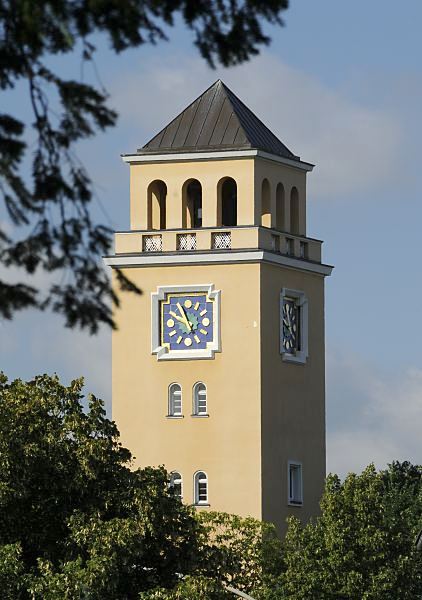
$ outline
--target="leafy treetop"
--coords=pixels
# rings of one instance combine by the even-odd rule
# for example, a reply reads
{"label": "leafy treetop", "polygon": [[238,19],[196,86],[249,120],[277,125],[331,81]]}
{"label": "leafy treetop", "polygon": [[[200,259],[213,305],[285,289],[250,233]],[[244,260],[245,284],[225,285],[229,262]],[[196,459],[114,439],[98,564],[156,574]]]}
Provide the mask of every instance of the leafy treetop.
{"label": "leafy treetop", "polygon": [[[95,34],[105,34],[115,52],[167,39],[163,27],[171,27],[179,14],[194,37],[194,43],[205,60],[213,66],[218,62],[226,66],[246,61],[271,40],[263,33],[261,21],[282,25],[281,13],[289,6],[286,0],[91,0],[0,0],[0,90],[14,89],[19,82],[26,86],[33,115],[32,129],[35,139],[31,143],[32,165],[30,182],[22,173],[28,146],[25,124],[13,114],[0,114],[0,194],[13,229],[12,234],[0,227],[0,265],[33,274],[37,269],[62,276],[62,283],[51,283],[46,293],[24,282],[12,283],[0,279],[0,315],[9,319],[19,310],[27,307],[50,308],[64,316],[68,327],[78,326],[96,332],[100,323],[114,324],[109,300],[118,305],[118,296],[112,292],[107,274],[98,264],[100,257],[109,251],[112,233],[109,227],[94,223],[90,214],[93,186],[88,174],[75,155],[74,149],[77,142],[115,125],[117,115],[107,104],[107,92],[100,86],[62,77],[60,73],[48,66],[52,56],[80,52],[82,63],[94,61],[95,49],[92,39]],[[121,289],[141,293],[120,271],[116,272]]]}

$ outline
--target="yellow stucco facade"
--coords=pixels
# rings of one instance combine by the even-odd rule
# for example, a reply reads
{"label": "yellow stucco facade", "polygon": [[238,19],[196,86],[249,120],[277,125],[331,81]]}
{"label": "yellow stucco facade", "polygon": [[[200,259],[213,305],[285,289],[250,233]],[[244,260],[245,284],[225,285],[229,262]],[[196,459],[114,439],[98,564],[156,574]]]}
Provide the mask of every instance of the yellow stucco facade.
{"label": "yellow stucco facade", "polygon": [[[121,432],[123,441],[134,453],[137,465],[165,465],[169,472],[176,471],[182,475],[183,501],[194,504],[194,473],[202,469],[208,476],[208,503],[210,508],[274,521],[281,532],[287,514],[297,514],[305,519],[316,514],[325,474],[324,283],[327,267],[299,256],[286,257],[284,264],[268,261],[259,255],[243,258],[241,250],[266,248],[276,258],[283,254],[271,251],[271,237],[292,235],[295,242],[314,244],[315,257],[320,256],[320,242],[305,237],[305,172],[265,159],[239,159],[174,161],[131,165],[131,231],[117,234],[115,262],[142,291],[142,295],[120,294],[121,306],[116,312],[117,331],[113,332],[113,416]],[[221,292],[221,350],[211,359],[159,361],[151,351],[151,296],[161,286],[180,286],[210,283]],[[309,305],[308,332],[309,355],[303,365],[285,362],[280,351],[280,292],[282,288],[304,291]],[[286,200],[292,187],[296,185],[302,203],[299,235],[274,228],[260,227],[262,208],[261,195],[263,179],[269,181],[272,225],[276,224],[276,192],[278,184],[283,183]],[[211,233],[228,229],[217,225],[217,193],[220,180],[231,176],[238,185],[238,226],[230,227],[234,247],[228,257],[216,250],[211,263]],[[192,177],[200,181],[203,191],[203,226],[197,229],[182,230],[183,186]],[[159,178],[167,185],[166,230],[146,230],[148,186]],[[300,461],[303,469],[303,503],[297,507],[288,504],[288,460]],[[198,381],[207,385],[208,418],[192,416],[193,388]],[[168,388],[176,381],[182,388],[182,418],[168,418]],[[176,237],[188,231],[196,233],[198,250],[178,255]],[[148,234],[165,236],[166,242],[162,252],[142,252],[142,237]]]}
{"label": "yellow stucco facade", "polygon": [[[295,514],[305,521],[317,513],[325,475],[325,398],[324,279],[332,270],[321,262],[321,241],[306,237],[306,176],[313,165],[255,150],[215,150],[208,152],[137,153],[123,158],[130,165],[130,231],[116,233],[115,253],[105,260],[113,268],[120,268],[142,291],[142,295],[119,292],[116,280],[114,286],[122,302],[115,315],[117,330],[113,332],[113,414],[125,445],[134,453],[137,466],[164,465],[169,472],[177,473],[183,501],[203,509],[219,510],[271,521],[283,532],[287,515]],[[218,304],[210,292],[205,332],[199,321],[199,307],[179,290],[209,289],[219,297]],[[167,290],[176,290],[185,308],[175,302],[172,312],[163,314]],[[197,411],[195,384],[202,382],[207,410]],[[177,383],[177,409],[172,413],[169,391]],[[199,490],[195,476],[199,471],[207,485]],[[214,350],[200,354],[200,344]]]}

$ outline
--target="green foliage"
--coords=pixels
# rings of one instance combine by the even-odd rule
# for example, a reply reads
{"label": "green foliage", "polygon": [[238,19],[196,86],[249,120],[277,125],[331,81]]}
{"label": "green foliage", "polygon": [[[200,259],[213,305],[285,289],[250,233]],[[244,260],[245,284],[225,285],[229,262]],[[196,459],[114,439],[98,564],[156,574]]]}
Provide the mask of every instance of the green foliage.
{"label": "green foliage", "polygon": [[19,597],[24,588],[25,579],[24,574],[24,566],[21,557],[21,550],[20,545],[17,543],[15,544],[0,545],[0,587],[2,600],[14,600]]}
{"label": "green foliage", "polygon": [[57,378],[43,375],[27,383],[18,380],[9,384],[4,376],[0,376],[0,588],[4,597],[41,600],[71,598],[123,600],[137,598],[141,591],[159,587],[172,587],[179,581],[179,573],[189,574],[195,564],[199,526],[190,508],[182,505],[168,488],[168,477],[163,469],[130,470],[132,454],[120,444],[115,424],[106,418],[101,400],[90,395],[88,411],[84,411],[81,403],[82,380],[73,381],[68,387],[61,385]]}
{"label": "green foliage", "polygon": [[[24,269],[28,275],[40,269],[48,273],[61,272],[66,276],[65,283],[51,285],[43,295],[33,285],[0,281],[0,315],[9,320],[19,310],[29,307],[49,308],[64,315],[68,327],[78,326],[96,332],[101,322],[113,325],[110,300],[118,305],[118,298],[111,290],[108,275],[98,264],[100,257],[108,253],[111,243],[111,228],[92,222],[90,205],[94,192],[89,175],[75,156],[74,144],[114,125],[118,115],[107,105],[108,93],[96,83],[62,78],[60,68],[52,69],[52,57],[73,54],[83,74],[85,65],[93,63],[95,55],[93,36],[104,35],[115,52],[167,39],[163,28],[171,27],[179,15],[194,36],[194,43],[203,57],[213,66],[217,61],[226,66],[244,61],[256,54],[270,40],[262,31],[261,21],[282,25],[280,14],[288,7],[288,0],[141,0],[0,0],[0,90],[10,90],[24,82],[32,111],[32,128],[29,136],[24,122],[9,114],[0,114],[0,194],[14,231],[10,235],[0,229],[0,266]],[[116,273],[121,289],[141,293],[120,271]],[[28,148],[31,152],[32,167],[30,182],[22,175]]]}
{"label": "green foliage", "polygon": [[291,518],[285,542],[285,571],[279,581],[278,587],[269,598],[289,598],[297,600],[313,598],[359,600],[415,600],[422,596],[422,572],[421,557],[416,552],[414,542],[416,534],[422,523],[422,469],[406,463],[393,463],[386,471],[377,472],[371,464],[361,475],[349,474],[343,483],[334,474],[328,477],[321,505],[322,515],[315,522],[302,527],[297,519]]}
{"label": "green foliage", "polygon": [[199,539],[201,561],[198,569],[205,577],[214,578],[243,592],[253,595],[259,590],[272,585],[280,574],[282,565],[282,548],[281,543],[272,524],[262,522],[252,518],[242,518],[238,516],[224,513],[210,512],[203,512],[198,516],[203,527],[202,534]]}
{"label": "green foliage", "polygon": [[273,525],[261,522],[252,518],[243,518],[225,513],[203,512],[197,515],[201,526],[198,538],[198,548],[195,571],[192,575],[185,577],[172,589],[159,588],[144,593],[139,597],[143,600],[172,600],[187,599],[219,600],[234,599],[234,594],[228,590],[228,586],[249,594],[258,599],[264,599],[268,591],[273,588],[281,574],[282,560],[282,547]]}
{"label": "green foliage", "polygon": [[168,485],[168,474],[161,468],[133,469],[131,453],[121,445],[115,424],[106,418],[102,402],[90,395],[87,410],[82,409],[82,380],[75,380],[66,387],[56,377],[40,376],[27,383],[17,380],[10,383],[0,373],[0,587],[2,600],[194,600],[225,600],[233,597],[230,586],[259,600],[416,600],[422,596],[422,558],[415,548],[415,537],[422,525],[422,468],[398,461],[379,473],[370,465],[361,475],[349,474],[343,482],[335,475],[328,476],[319,518],[306,525],[291,517],[284,543],[277,538],[274,527],[251,518],[206,511],[197,514],[180,502]]}
{"label": "green foliage", "polygon": [[146,592],[140,593],[139,600],[199,600],[233,600],[234,595],[226,590],[223,584],[219,582],[215,579],[202,576],[189,576],[184,579],[172,589],[159,588]]}

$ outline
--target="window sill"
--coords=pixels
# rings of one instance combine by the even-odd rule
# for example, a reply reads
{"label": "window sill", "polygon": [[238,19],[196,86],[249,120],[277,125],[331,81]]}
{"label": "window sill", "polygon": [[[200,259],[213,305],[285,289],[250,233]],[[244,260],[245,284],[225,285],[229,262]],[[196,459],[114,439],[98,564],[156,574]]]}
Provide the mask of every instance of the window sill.
{"label": "window sill", "polygon": [[184,415],[166,415],[166,418],[169,419],[183,419],[184,417]]}
{"label": "window sill", "polygon": [[191,417],[196,418],[208,418],[209,416],[208,412],[207,414],[192,414]]}
{"label": "window sill", "polygon": [[201,502],[199,503],[194,503],[193,506],[196,507],[210,507],[210,504],[205,502]]}
{"label": "window sill", "polygon": [[288,506],[297,507],[299,507],[297,508],[303,507],[303,501],[288,501]]}
{"label": "window sill", "polygon": [[283,352],[282,355],[282,360],[286,362],[294,363],[299,364],[306,364],[307,358],[307,357],[304,352],[299,353],[294,355],[289,353]]}

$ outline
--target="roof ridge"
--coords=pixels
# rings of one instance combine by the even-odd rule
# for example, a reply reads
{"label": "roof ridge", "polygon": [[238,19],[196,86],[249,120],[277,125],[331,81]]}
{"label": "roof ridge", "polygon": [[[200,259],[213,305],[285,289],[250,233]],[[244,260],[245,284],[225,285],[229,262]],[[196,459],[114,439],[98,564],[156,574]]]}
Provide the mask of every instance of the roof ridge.
{"label": "roof ridge", "polygon": [[243,124],[242,124],[238,114],[236,108],[233,104],[232,100],[229,96],[233,96],[236,100],[238,102],[247,110],[259,124],[263,128],[282,145],[289,154],[296,159],[300,159],[300,157],[294,154],[269,128],[233,91],[221,80],[219,80],[225,89],[228,93],[229,100],[233,107],[234,111],[239,119],[241,127],[244,130]]}
{"label": "roof ridge", "polygon": [[145,154],[152,152],[193,152],[199,150],[257,149],[294,160],[301,159],[291,152],[288,148],[221,79],[217,80],[195,99],[142,147],[138,149],[138,153]]}
{"label": "roof ridge", "polygon": [[203,92],[198,96],[187,106],[180,112],[156,134],[145,144],[142,148],[138,149],[138,152],[145,148],[156,138],[162,133],[179,117],[184,113],[203,96],[215,86],[219,82],[224,85],[220,78],[212,84]]}

